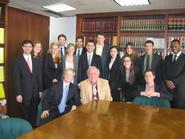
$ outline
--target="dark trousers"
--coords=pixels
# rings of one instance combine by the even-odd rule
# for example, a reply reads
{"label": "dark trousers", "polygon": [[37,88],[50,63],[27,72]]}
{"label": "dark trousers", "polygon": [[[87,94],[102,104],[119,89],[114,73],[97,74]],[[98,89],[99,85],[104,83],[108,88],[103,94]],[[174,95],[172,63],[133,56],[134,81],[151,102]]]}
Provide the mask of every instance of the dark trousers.
{"label": "dark trousers", "polygon": [[23,103],[21,105],[21,118],[22,118],[30,122],[32,126],[35,126],[36,122],[37,114],[37,108],[39,100],[39,98],[33,98],[29,100],[25,100],[23,97]]}

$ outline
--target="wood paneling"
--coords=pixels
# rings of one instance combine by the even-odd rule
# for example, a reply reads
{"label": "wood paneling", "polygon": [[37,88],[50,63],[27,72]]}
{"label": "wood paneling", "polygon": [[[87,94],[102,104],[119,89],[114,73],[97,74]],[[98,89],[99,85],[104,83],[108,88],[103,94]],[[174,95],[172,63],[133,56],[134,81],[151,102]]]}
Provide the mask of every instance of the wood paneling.
{"label": "wood paneling", "polygon": [[27,11],[16,9],[17,8],[8,7],[8,47],[7,51],[8,58],[6,62],[8,67],[6,68],[8,69],[7,74],[7,79],[8,87],[7,85],[8,105],[8,114],[11,116],[18,116],[19,114],[18,105],[15,100],[15,90],[13,80],[13,63],[15,59],[16,58],[21,54],[22,54],[21,44],[23,40],[28,39],[29,39],[33,41],[37,40],[41,41],[43,46],[43,50],[46,52],[48,48],[49,42],[49,17],[44,16],[33,13]]}

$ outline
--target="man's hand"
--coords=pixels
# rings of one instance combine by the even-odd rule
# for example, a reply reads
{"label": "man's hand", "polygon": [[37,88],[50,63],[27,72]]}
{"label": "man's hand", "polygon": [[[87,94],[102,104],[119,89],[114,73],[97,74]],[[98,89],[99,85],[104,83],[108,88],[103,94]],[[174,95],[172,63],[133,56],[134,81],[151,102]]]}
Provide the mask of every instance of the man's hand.
{"label": "man's hand", "polygon": [[49,115],[49,110],[46,110],[42,112],[41,117],[43,119],[48,117]]}
{"label": "man's hand", "polygon": [[168,80],[167,81],[166,79],[165,84],[168,89],[172,89],[171,90],[175,88],[175,86],[172,81]]}
{"label": "man's hand", "polygon": [[22,95],[18,95],[17,97],[16,95],[16,100],[18,103],[22,103],[23,101]]}
{"label": "man's hand", "polygon": [[71,111],[72,111],[76,110],[76,106],[74,104],[71,109]]}

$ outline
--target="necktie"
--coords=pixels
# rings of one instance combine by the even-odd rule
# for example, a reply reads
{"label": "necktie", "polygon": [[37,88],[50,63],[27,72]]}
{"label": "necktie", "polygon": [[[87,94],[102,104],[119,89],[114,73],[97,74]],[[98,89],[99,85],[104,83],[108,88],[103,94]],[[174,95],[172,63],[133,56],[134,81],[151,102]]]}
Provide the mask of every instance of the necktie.
{"label": "necktie", "polygon": [[146,70],[150,68],[150,59],[149,55],[147,55],[146,64]]}
{"label": "necktie", "polygon": [[88,64],[90,67],[91,63],[91,55],[92,54],[88,55]]}
{"label": "necktie", "polygon": [[93,85],[92,87],[93,99],[93,100],[97,100],[98,98],[97,90],[96,85]]}
{"label": "necktie", "polygon": [[80,49],[78,49],[77,54],[77,56],[80,56]]}
{"label": "necktie", "polygon": [[173,63],[176,62],[177,55],[174,55],[173,58],[173,62],[172,60]]}
{"label": "necktie", "polygon": [[30,57],[27,58],[27,63],[30,71],[32,74],[32,66]]}
{"label": "necktie", "polygon": [[70,86],[66,85],[63,90],[63,95],[60,103],[58,107],[60,113],[63,113],[65,110],[68,93],[69,87]]}

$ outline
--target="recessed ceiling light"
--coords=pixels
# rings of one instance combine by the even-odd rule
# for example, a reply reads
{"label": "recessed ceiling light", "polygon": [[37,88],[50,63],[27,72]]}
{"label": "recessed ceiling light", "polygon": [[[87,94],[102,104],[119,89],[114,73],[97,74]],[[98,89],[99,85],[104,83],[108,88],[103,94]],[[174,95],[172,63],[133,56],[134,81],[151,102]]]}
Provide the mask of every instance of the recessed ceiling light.
{"label": "recessed ceiling light", "polygon": [[57,12],[62,12],[71,10],[75,10],[77,9],[73,7],[63,3],[59,3],[55,4],[44,6],[43,7],[52,11]]}
{"label": "recessed ceiling light", "polygon": [[150,4],[149,0],[114,0],[118,5],[123,6],[132,6],[145,5],[149,5]]}

